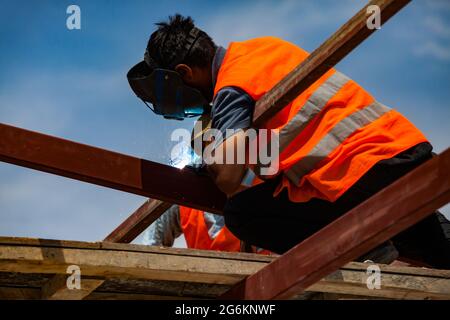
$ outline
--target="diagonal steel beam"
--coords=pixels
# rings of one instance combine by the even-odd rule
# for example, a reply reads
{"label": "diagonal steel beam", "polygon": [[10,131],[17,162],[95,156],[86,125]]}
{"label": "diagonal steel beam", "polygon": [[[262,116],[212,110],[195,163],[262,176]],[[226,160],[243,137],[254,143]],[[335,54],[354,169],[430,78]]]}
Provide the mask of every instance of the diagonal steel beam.
{"label": "diagonal steel beam", "polygon": [[308,287],[352,260],[359,257],[375,247],[428,216],[436,210],[450,202],[450,148],[440,155],[433,158],[401,178],[293,248],[276,260],[238,284],[225,294],[222,298],[235,299],[279,299],[288,298],[303,291]]}
{"label": "diagonal steel beam", "polygon": [[174,204],[171,203],[153,199],[148,199],[131,215],[114,230],[106,237],[104,241],[122,243],[130,243],[150,225]]}
{"label": "diagonal steel beam", "polygon": [[0,124],[0,160],[6,162],[79,180],[123,191],[216,213],[220,213],[225,201],[225,195],[221,193],[210,178],[206,176],[201,176],[186,168],[182,170],[165,165],[130,156],[43,134],[30,131],[4,124]]}
{"label": "diagonal steel beam", "polygon": [[333,67],[355,48],[378,29],[368,29],[367,24],[368,15],[367,10],[368,6],[375,5],[380,9],[381,24],[385,23],[389,19],[411,1],[409,0],[375,0],[370,2],[313,52],[299,65],[268,92],[256,103],[255,110],[253,117],[253,124],[257,127],[261,126],[295,98],[310,86],[332,67]]}

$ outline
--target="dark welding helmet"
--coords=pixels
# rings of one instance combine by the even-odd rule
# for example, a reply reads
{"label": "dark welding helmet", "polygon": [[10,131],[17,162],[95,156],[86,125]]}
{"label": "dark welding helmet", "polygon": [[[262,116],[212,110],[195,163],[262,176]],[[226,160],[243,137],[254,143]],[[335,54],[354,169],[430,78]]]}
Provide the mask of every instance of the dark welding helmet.
{"label": "dark welding helmet", "polygon": [[[159,68],[157,63],[152,58],[146,49],[144,60],[132,67],[127,74],[128,81],[134,93],[155,113],[169,119],[183,120],[185,118],[193,117],[201,115],[209,108],[209,104],[200,91],[192,87],[185,85],[179,73],[175,71],[162,68]],[[186,42],[184,55],[180,61],[182,61],[188,54],[193,45],[198,38],[200,30],[194,27],[191,31]],[[148,105],[149,102],[152,106]]]}

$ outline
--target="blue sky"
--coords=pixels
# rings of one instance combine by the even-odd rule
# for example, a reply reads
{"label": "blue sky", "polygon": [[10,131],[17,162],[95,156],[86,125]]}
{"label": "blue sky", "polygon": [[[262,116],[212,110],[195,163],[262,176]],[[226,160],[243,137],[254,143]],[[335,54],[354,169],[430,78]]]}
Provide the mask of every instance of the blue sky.
{"label": "blue sky", "polygon": [[[148,37],[154,29],[154,23],[178,12],[193,17],[199,27],[208,32],[218,44],[225,46],[230,42],[259,36],[274,35],[293,42],[309,51],[313,50],[364,5],[363,1],[208,1],[79,1],[24,1],[0,0],[0,122],[34,130],[164,163],[168,162],[171,148],[170,133],[177,127],[191,128],[192,122],[165,121],[152,114],[132,95],[125,77],[127,70],[142,57]],[[415,0],[339,64],[337,68],[360,83],[380,101],[406,115],[424,132],[439,152],[450,146],[450,2],[445,0]],[[144,201],[143,197],[128,194],[6,164],[0,162],[0,235],[82,240],[101,240],[137,207]],[[66,9],[71,3],[81,7],[81,30],[67,30],[66,25]]]}

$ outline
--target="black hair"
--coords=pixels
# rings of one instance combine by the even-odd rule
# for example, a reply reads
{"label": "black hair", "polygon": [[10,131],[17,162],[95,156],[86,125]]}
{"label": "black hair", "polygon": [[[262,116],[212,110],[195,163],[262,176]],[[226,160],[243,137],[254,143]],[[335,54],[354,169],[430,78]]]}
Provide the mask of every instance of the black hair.
{"label": "black hair", "polygon": [[159,28],[151,35],[147,45],[147,49],[152,59],[162,68],[173,69],[177,64],[184,63],[190,66],[205,67],[211,64],[217,47],[209,35],[200,30],[199,35],[197,39],[191,48],[188,55],[183,58],[185,54],[185,46],[189,33],[195,27],[192,17],[184,17],[178,13],[175,16],[169,16],[168,22],[160,22],[155,24]]}

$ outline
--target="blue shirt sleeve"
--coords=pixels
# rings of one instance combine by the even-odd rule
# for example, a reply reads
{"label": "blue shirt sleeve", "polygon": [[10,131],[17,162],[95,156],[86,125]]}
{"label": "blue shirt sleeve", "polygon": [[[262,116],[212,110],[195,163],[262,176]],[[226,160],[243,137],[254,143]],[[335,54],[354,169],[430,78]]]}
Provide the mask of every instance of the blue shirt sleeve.
{"label": "blue shirt sleeve", "polygon": [[219,130],[222,134],[226,138],[226,129],[246,129],[251,127],[252,123],[252,118],[255,102],[246,92],[239,88],[235,87],[224,87],[216,95],[214,99],[211,113],[212,123],[212,128]]}

